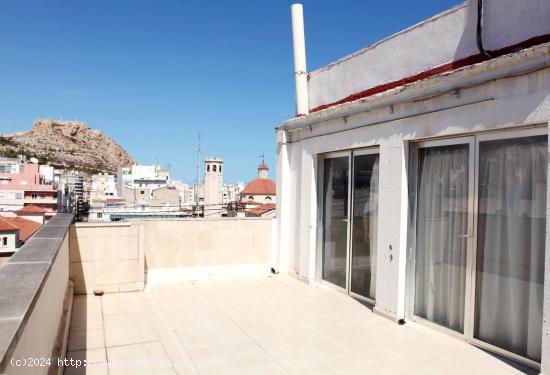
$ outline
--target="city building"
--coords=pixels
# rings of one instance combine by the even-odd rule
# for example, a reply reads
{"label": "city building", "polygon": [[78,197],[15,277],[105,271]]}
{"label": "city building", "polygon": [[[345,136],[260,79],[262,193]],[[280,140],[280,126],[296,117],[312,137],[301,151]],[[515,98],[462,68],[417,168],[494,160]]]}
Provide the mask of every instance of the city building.
{"label": "city building", "polygon": [[44,222],[41,223],[35,220],[30,219],[24,215],[18,214],[18,216],[12,217],[4,217],[4,219],[10,222],[17,227],[19,231],[18,236],[18,243],[17,248],[21,247],[27,240],[45,224]]}
{"label": "city building", "polygon": [[39,165],[39,172],[42,177],[45,184],[54,184],[55,180],[55,170],[53,166],[49,165]]}
{"label": "city building", "polygon": [[90,194],[90,205],[93,206],[99,205],[106,200],[117,197],[117,189],[115,177],[116,176],[105,173],[101,173],[92,175],[92,178]]}
{"label": "city building", "polygon": [[19,245],[19,228],[11,222],[0,216],[0,258],[5,256],[1,254],[7,253],[12,254],[16,249]]}
{"label": "city building", "polygon": [[245,189],[240,192],[240,201],[250,204],[255,204],[260,205],[266,203],[275,203],[276,199],[276,182],[270,179],[268,174],[269,168],[263,161],[258,167],[258,177],[255,179],[249,182]]}
{"label": "city building", "polygon": [[[44,223],[44,213],[42,213],[42,222],[39,222],[31,217],[24,214],[21,209],[16,216],[11,213],[6,213],[5,216],[0,215],[0,266],[8,260],[10,256],[22,246]],[[26,209],[32,206],[27,206]]]}
{"label": "city building", "polygon": [[117,187],[118,195],[122,196],[124,187],[131,189],[144,188],[150,190],[166,186],[170,184],[170,173],[166,170],[161,170],[160,165],[136,165],[129,167],[119,167],[117,174]]}
{"label": "city building", "polygon": [[109,221],[110,219],[108,212],[113,210],[118,211],[125,206],[125,200],[118,197],[115,176],[106,173],[92,174],[89,203],[90,205],[88,215],[88,221]]}
{"label": "city building", "polygon": [[18,158],[0,157],[0,173],[6,173],[15,174],[20,173],[20,165],[22,162],[22,158]]}
{"label": "city building", "polygon": [[550,374],[550,335],[548,322],[550,318],[550,245],[547,240],[548,136],[550,113],[550,71],[547,64],[550,51],[550,2],[545,0],[519,1],[506,0],[489,2],[468,1],[315,71],[306,73],[301,6],[293,6],[296,76],[296,117],[283,123],[277,130],[277,238],[280,269],[312,283],[324,284],[374,305],[374,311],[397,322],[414,321],[452,334],[489,351],[537,369]]}
{"label": "city building", "polygon": [[46,212],[46,219],[51,218],[57,210],[58,200],[58,191],[57,186],[51,183],[45,183],[43,176],[39,173],[39,165],[34,163],[24,163],[14,164],[10,161],[4,160],[4,170],[9,170],[9,172],[0,173],[0,211],[16,211],[28,205],[32,205],[43,208]]}
{"label": "city building", "polygon": [[205,205],[220,204],[223,200],[223,158],[211,157],[205,160],[204,191],[204,195]]}
{"label": "city building", "polygon": [[60,173],[59,180],[59,188],[61,195],[59,202],[60,208],[62,208],[64,212],[74,212],[80,215],[84,209],[85,192],[84,189],[84,177],[75,171],[69,172],[64,171]]}
{"label": "city building", "polygon": [[204,178],[204,216],[221,216],[224,210],[223,199],[223,158],[210,157],[205,159]]}
{"label": "city building", "polygon": [[239,201],[241,191],[244,190],[244,183],[240,182],[238,183],[231,183],[223,184],[222,192],[223,190],[222,199],[222,203],[227,204]]}
{"label": "city building", "polygon": [[28,205],[16,211],[17,216],[36,223],[40,225],[44,225],[46,221],[46,217],[47,211],[40,207],[33,205]]}
{"label": "city building", "polygon": [[158,165],[147,166],[135,165],[136,166],[119,168],[116,180],[114,176],[103,174],[93,176],[90,206],[88,221],[94,222],[105,221],[136,220],[142,218],[174,218],[191,216],[182,208],[182,188],[185,192],[186,185],[178,181],[171,181],[169,170],[161,170]]}

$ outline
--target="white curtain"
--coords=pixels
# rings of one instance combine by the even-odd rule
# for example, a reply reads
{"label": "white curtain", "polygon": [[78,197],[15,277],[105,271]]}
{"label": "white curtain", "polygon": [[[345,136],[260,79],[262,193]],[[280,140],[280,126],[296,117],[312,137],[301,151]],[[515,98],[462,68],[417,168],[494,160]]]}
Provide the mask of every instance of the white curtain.
{"label": "white curtain", "polygon": [[378,197],[379,175],[379,158],[378,155],[373,166],[372,177],[370,183],[369,197],[370,207],[370,213],[369,218],[370,224],[369,228],[370,246],[370,264],[371,272],[370,276],[369,295],[370,298],[375,299],[376,295],[376,280],[377,258],[377,244],[378,222]]}
{"label": "white curtain", "polygon": [[431,321],[459,332],[463,332],[464,316],[467,240],[464,236],[467,232],[468,208],[468,145],[449,146],[420,149],[417,209],[417,220],[415,308],[415,314]]}
{"label": "white curtain", "polygon": [[352,234],[353,238],[352,249],[351,291],[374,300],[376,296],[377,234],[378,222],[377,218],[378,210],[379,155],[374,154],[354,156],[353,220]]}
{"label": "white curtain", "polygon": [[347,157],[326,159],[324,163],[324,207],[323,230],[324,234],[323,243],[323,279],[345,288],[346,276],[347,252],[347,220],[348,184],[349,162]]}
{"label": "white curtain", "polygon": [[541,358],[545,234],[547,156],[548,152],[546,136],[486,142],[480,142],[479,191],[478,241],[477,247],[476,316],[475,337],[538,362]]}

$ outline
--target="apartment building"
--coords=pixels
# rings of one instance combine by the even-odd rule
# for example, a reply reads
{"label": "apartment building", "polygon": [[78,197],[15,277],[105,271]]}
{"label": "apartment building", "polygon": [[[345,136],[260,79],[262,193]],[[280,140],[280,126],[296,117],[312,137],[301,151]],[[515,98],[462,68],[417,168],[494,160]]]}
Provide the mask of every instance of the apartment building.
{"label": "apartment building", "polygon": [[46,211],[46,217],[49,218],[54,215],[57,209],[58,199],[58,191],[57,186],[52,183],[46,183],[40,172],[38,164],[30,163],[13,163],[4,161],[3,168],[6,172],[0,173],[0,211],[16,211],[28,205],[33,205],[42,208]]}
{"label": "apartment building", "polygon": [[117,189],[119,197],[123,195],[123,188],[126,187],[130,189],[145,188],[151,190],[169,185],[171,181],[169,171],[161,169],[159,165],[136,165],[129,167],[119,167],[117,174]]}

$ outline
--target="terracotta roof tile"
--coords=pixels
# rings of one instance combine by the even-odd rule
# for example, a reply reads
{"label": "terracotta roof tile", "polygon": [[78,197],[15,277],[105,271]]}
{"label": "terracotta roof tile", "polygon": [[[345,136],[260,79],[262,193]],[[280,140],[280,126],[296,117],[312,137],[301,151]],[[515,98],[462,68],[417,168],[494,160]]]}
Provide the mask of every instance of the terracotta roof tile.
{"label": "terracotta roof tile", "polygon": [[240,194],[243,195],[276,195],[276,184],[274,180],[263,178],[259,178],[252,180]]}
{"label": "terracotta roof tile", "polygon": [[276,209],[276,204],[272,203],[268,203],[261,205],[262,206],[255,207],[246,211],[247,212],[256,215],[261,215],[268,212]]}
{"label": "terracotta roof tile", "polygon": [[21,209],[17,211],[17,214],[33,214],[44,213],[47,211],[42,208],[32,205],[29,205],[25,206]]}
{"label": "terracotta roof tile", "polygon": [[13,225],[17,227],[20,231],[19,236],[20,241],[25,241],[37,231],[42,225],[34,221],[20,217],[9,217],[3,218],[8,221]]}
{"label": "terracotta roof tile", "polygon": [[7,218],[1,217],[0,218],[0,232],[12,232],[17,230],[18,229],[19,229],[16,225],[12,224]]}

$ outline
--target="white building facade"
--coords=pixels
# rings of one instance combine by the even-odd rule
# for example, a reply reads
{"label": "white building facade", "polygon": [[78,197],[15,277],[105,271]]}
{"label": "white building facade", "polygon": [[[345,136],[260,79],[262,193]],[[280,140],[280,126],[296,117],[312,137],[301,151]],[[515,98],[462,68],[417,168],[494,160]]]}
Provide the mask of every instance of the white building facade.
{"label": "white building facade", "polygon": [[240,192],[245,189],[244,188],[244,183],[241,182],[237,183],[231,183],[223,184],[223,192],[222,203],[226,204],[238,201],[240,198]]}
{"label": "white building facade", "polygon": [[159,165],[136,165],[129,167],[119,167],[117,174],[117,191],[119,196],[123,196],[123,188],[126,187],[131,189],[146,188],[152,190],[170,185],[170,175],[169,171],[161,169]]}
{"label": "white building facade", "polygon": [[218,157],[210,157],[205,159],[204,178],[204,216],[214,217],[221,216],[224,210],[223,203],[223,159]]}
{"label": "white building facade", "polygon": [[489,1],[482,12],[487,26],[481,36],[492,59],[485,56],[476,44],[477,1],[467,2],[308,75],[307,92],[297,94],[308,99],[308,113],[286,122],[277,131],[277,255],[274,262],[279,269],[311,282],[330,286],[373,305],[375,311],[396,321],[414,321],[442,330],[516,361],[550,373],[550,249],[547,238],[548,215],[547,208],[548,133],[550,114],[550,22],[550,2],[540,0],[525,2]]}

